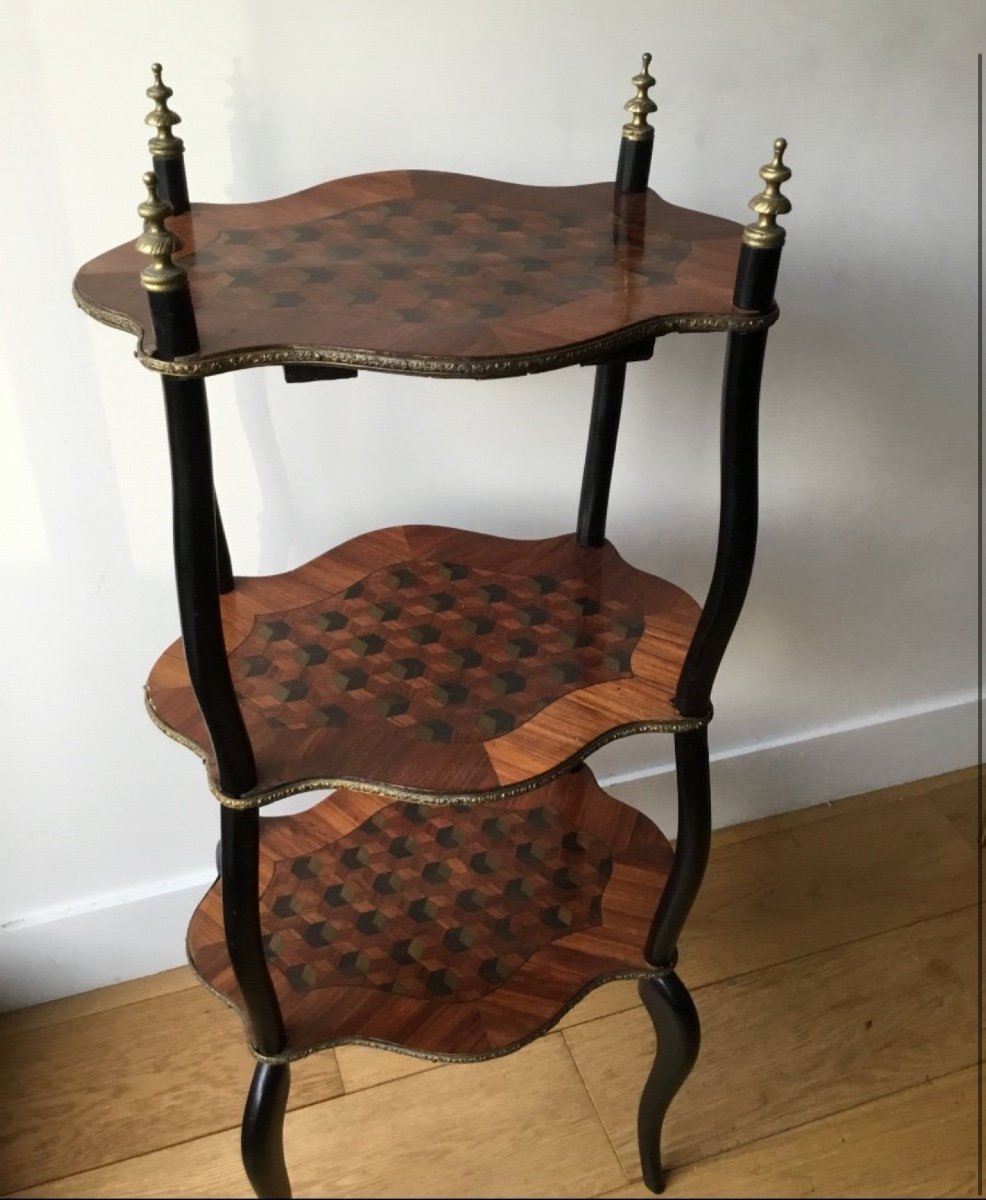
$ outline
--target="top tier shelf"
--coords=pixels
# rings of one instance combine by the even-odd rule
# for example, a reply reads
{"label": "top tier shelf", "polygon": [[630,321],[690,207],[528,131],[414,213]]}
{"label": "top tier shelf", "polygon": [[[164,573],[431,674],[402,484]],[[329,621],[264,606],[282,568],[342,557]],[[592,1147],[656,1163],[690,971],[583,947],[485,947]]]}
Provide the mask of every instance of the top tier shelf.
{"label": "top tier shelf", "polygon": [[147,302],[138,277],[147,260],[129,242],[88,262],[75,278],[74,298],[94,318],[138,335],[138,358],[148,368],[187,379],[261,365],[316,364],[424,375],[476,378],[519,375],[602,360],[635,343],[672,331],[754,330],[771,323],[776,313],[758,314],[735,308],[732,295],[743,229],[734,222],[670,205],[651,191],[619,196],[610,182],[570,187],[533,187],[435,171],[395,171],[357,176],[324,184],[282,199],[239,205],[198,204],[167,223],[185,247],[175,260],[187,269],[201,343],[200,352],[169,362],[156,358]]}

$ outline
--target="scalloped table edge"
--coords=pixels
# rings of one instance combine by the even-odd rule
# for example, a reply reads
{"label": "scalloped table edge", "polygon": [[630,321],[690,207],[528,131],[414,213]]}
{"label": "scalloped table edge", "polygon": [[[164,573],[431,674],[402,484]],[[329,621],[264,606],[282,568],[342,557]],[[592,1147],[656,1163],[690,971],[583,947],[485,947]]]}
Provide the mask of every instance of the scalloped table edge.
{"label": "scalloped table edge", "polygon": [[682,717],[671,720],[642,720],[617,726],[596,737],[546,772],[507,785],[475,792],[437,792],[343,776],[312,776],[238,797],[230,796],[221,790],[209,770],[208,758],[200,747],[165,722],[156,712],[146,684],[144,690],[145,708],[150,719],[167,737],[190,750],[206,765],[209,789],[222,806],[236,810],[259,808],[294,795],[327,788],[335,790],[343,788],[398,800],[440,805],[452,803],[473,805],[508,799],[537,789],[578,766],[593,753],[611,742],[640,733],[685,733],[701,728],[712,720],[712,712],[701,718]]}
{"label": "scalloped table edge", "polygon": [[77,282],[73,282],[72,296],[79,309],[100,323],[133,334],[139,341],[134,355],[145,368],[168,377],[195,379],[261,366],[323,365],[438,378],[485,379],[527,375],[577,365],[645,339],[673,333],[727,332],[752,333],[767,329],[777,321],[781,312],[775,303],[766,313],[738,312],[731,314],[685,313],[655,317],[611,334],[545,352],[507,357],[437,357],[398,355],[375,351],[324,346],[275,346],[182,357],[168,362],[149,353],[144,346],[145,329],[139,322],[117,311],[92,304],[79,293]]}

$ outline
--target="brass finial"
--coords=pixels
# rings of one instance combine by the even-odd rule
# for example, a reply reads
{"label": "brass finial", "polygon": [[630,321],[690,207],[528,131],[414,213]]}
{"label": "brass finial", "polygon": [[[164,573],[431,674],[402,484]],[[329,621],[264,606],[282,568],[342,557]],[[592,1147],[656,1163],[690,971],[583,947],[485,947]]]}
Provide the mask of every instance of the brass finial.
{"label": "brass finial", "polygon": [[776,217],[791,211],[792,206],[790,200],[780,193],[780,185],[791,177],[792,172],[783,162],[783,155],[787,147],[786,139],[778,138],[773,142],[774,158],[760,169],[759,174],[766,184],[764,190],[753,197],[747,206],[758,214],[758,219],[744,228],[743,243],[758,248],[778,248],[784,243],[785,230],[776,224]]}
{"label": "brass finial", "polygon": [[632,114],[632,120],[623,126],[622,135],[624,139],[634,141],[648,140],[653,138],[653,128],[647,122],[647,115],[657,111],[657,104],[648,97],[648,90],[655,84],[655,79],[650,75],[648,69],[653,57],[650,53],[643,53],[642,58],[642,69],[631,80],[636,90],[635,96],[625,103],[624,109]]}
{"label": "brass finial", "polygon": [[146,172],[142,177],[147,190],[147,197],[138,207],[138,213],[144,220],[144,230],[135,244],[137,250],[152,257],[154,261],[141,272],[140,279],[142,285],[146,290],[154,292],[168,292],[178,290],[187,285],[187,274],[183,267],[172,262],[172,255],[182,247],[181,240],[164,226],[164,219],[172,214],[171,205],[159,197],[157,191],[157,178],[154,172]]}
{"label": "brass finial", "polygon": [[173,90],[162,82],[162,65],[154,62],[151,67],[154,78],[154,84],[146,90],[146,94],[154,103],[154,108],[145,118],[145,124],[155,127],[158,133],[147,143],[152,157],[169,158],[179,157],[184,151],[183,141],[172,134],[172,127],[181,122],[181,118],[168,107],[167,101],[173,94]]}

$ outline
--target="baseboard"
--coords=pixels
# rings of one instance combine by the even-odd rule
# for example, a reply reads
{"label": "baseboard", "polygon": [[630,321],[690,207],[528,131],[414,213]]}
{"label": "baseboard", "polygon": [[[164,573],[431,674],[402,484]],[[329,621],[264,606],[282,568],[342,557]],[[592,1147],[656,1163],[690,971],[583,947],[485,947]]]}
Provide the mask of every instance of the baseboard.
{"label": "baseboard", "polygon": [[[907,712],[850,727],[830,729],[768,743],[714,750],[712,769],[714,825],[721,827],[942,773],[971,765],[976,757],[977,702],[973,696],[923,712]],[[118,893],[64,908],[29,914],[0,927],[0,1011],[23,1007],[161,971],[184,963],[184,937],[190,913],[212,879],[208,874],[161,881],[129,893]],[[627,775],[607,774],[604,756],[598,774],[607,789],[651,815],[672,837],[677,823],[673,766],[668,760],[654,761]],[[654,739],[667,752],[667,739]]]}
{"label": "baseboard", "polygon": [[[711,773],[714,828],[719,828],[941,774],[976,763],[978,706],[974,695],[929,710],[900,712],[892,717],[759,744],[717,750],[712,738]],[[675,778],[672,760],[625,775],[599,775],[607,790],[651,816],[669,836],[674,836],[677,824]]]}
{"label": "baseboard", "polygon": [[184,939],[190,915],[212,880],[205,876],[199,884],[188,886],[186,877],[184,886],[175,887],[172,881],[161,881],[158,893],[139,897],[107,896],[99,908],[87,905],[85,912],[66,911],[47,920],[22,919],[0,928],[0,1011],[15,1009],[158,972],[184,963]]}

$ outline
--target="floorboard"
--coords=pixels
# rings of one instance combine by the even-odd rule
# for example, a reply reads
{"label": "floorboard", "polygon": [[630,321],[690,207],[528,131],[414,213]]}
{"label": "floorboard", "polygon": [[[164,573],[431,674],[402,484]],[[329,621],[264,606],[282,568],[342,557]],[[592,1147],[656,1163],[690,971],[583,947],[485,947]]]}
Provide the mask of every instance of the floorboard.
{"label": "floorboard", "polygon": [[[509,1057],[478,1064],[445,1066],[288,1114],[285,1139],[296,1197],[400,1197],[424,1195],[465,1197],[590,1196],[627,1183],[560,1036],[555,1033]],[[235,1132],[230,1131],[20,1193],[24,1196],[67,1197],[141,1196],[146,1197],[247,1196]]]}
{"label": "floorboard", "polygon": [[[669,1167],[691,1162],[972,1065],[977,1061],[976,912],[974,907],[702,988],[694,995],[704,1026],[702,1054],[665,1126],[665,1157]],[[640,1007],[564,1031],[564,1036],[629,1178],[640,1178],[635,1109],[627,1098],[639,1093],[653,1057],[654,1038],[648,1015]]]}
{"label": "floorboard", "polygon": [[[819,1120],[686,1167],[674,1174],[668,1197],[724,1197],[777,1198],[800,1196],[879,1197],[970,1197],[976,1195],[976,1106],[977,1070],[968,1069]],[[607,1200],[649,1198],[653,1195],[639,1182],[607,1194]]]}
{"label": "floorboard", "polygon": [[[5,1084],[0,1093],[0,1191],[13,1191],[41,1181],[149,1152],[238,1124],[253,1068],[238,1017],[198,986],[0,1038],[0,1070]],[[291,1102],[295,1106],[343,1094],[343,1085],[332,1052],[305,1060],[296,1073]]]}

